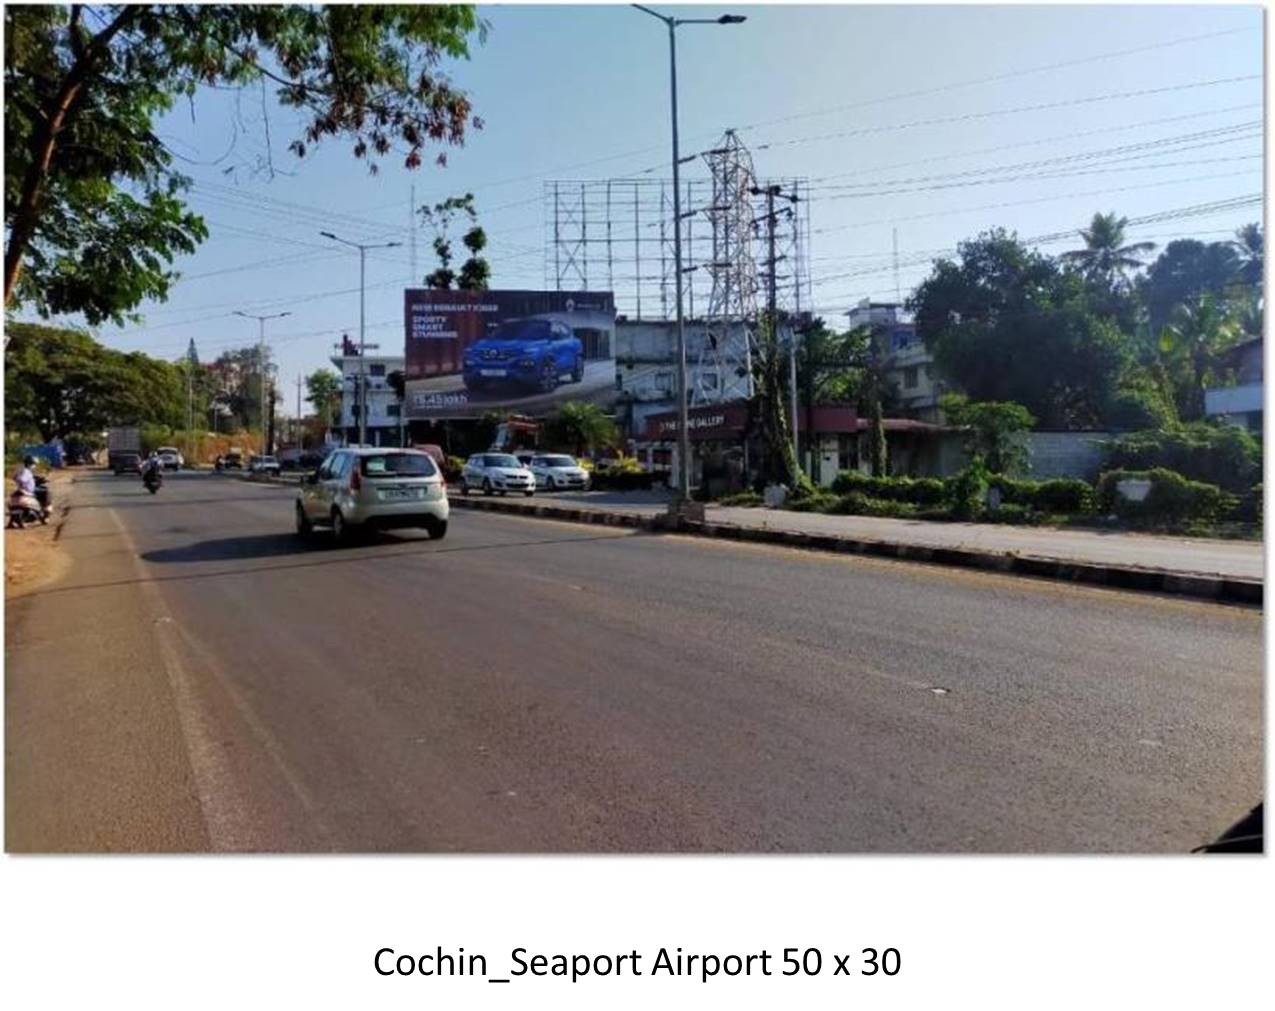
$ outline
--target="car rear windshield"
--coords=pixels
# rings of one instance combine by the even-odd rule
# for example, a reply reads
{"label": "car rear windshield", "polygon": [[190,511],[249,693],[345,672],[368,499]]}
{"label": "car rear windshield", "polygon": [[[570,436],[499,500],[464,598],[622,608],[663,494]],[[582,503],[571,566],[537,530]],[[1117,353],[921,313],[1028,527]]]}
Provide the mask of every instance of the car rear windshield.
{"label": "car rear windshield", "polygon": [[517,458],[511,455],[497,455],[493,454],[484,456],[484,465],[488,467],[520,468],[522,465]]}
{"label": "car rear windshield", "polygon": [[383,455],[370,455],[361,457],[361,475],[368,477],[431,477],[437,475],[437,469],[433,461],[428,455],[408,453],[388,453]]}
{"label": "car rear windshield", "polygon": [[544,466],[555,468],[562,468],[577,467],[576,461],[570,456],[560,455],[562,456],[548,456],[540,458],[540,462]]}

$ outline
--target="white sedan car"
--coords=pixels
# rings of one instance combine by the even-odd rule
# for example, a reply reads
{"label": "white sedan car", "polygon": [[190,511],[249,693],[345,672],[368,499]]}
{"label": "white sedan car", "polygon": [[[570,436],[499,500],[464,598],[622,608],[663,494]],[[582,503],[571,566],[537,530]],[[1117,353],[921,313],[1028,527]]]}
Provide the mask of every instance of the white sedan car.
{"label": "white sedan car", "polygon": [[581,467],[575,458],[564,454],[536,455],[531,461],[530,468],[536,480],[537,489],[553,490],[558,489],[587,490],[589,483],[589,473]]}
{"label": "white sedan car", "polygon": [[481,453],[472,455],[464,466],[461,476],[461,492],[467,496],[471,490],[481,490],[486,496],[498,492],[503,495],[511,491],[520,492],[529,497],[535,493],[536,481],[530,470],[523,466],[514,455],[502,453]]}

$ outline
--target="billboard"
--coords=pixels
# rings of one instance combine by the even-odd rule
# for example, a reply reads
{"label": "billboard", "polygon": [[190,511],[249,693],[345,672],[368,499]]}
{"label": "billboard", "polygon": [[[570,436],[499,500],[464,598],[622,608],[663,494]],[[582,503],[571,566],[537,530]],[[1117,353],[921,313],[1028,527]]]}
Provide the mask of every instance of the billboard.
{"label": "billboard", "polygon": [[590,401],[609,411],[615,402],[616,386],[614,296],[609,292],[576,292],[517,290],[470,292],[412,288],[405,291],[405,354],[407,418],[414,419],[471,419],[495,411],[542,417],[566,400]]}

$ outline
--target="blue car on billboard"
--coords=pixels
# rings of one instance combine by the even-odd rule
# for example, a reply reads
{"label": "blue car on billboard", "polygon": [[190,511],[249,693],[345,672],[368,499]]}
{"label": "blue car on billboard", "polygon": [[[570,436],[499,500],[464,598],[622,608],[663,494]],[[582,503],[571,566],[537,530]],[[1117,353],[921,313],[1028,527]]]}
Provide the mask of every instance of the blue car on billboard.
{"label": "blue car on billboard", "polygon": [[552,392],[565,375],[572,382],[581,382],[584,374],[583,344],[570,328],[557,320],[533,319],[505,320],[486,336],[468,347],[463,357],[463,380],[467,390],[480,391],[495,384],[512,384]]}

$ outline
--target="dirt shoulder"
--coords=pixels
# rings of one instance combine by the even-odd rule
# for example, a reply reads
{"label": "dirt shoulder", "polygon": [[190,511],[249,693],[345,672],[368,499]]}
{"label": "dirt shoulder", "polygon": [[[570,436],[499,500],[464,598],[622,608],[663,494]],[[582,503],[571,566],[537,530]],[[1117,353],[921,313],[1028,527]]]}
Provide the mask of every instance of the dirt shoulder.
{"label": "dirt shoulder", "polygon": [[66,519],[73,475],[65,471],[53,471],[48,475],[53,503],[53,514],[46,525],[29,525],[22,529],[4,529],[4,554],[5,598],[21,593],[27,593],[53,582],[65,574],[70,565],[69,556],[59,541],[60,530]]}

